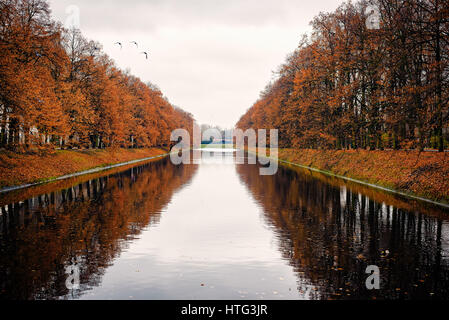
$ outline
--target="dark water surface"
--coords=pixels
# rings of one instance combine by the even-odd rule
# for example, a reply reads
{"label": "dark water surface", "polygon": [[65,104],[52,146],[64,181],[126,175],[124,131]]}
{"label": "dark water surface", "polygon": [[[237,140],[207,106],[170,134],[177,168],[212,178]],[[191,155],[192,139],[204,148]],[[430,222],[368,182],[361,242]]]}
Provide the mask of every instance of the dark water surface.
{"label": "dark water surface", "polygon": [[[370,299],[449,298],[449,211],[301,169],[282,167],[275,176],[260,176],[257,165],[235,165],[233,153],[203,153],[202,164],[175,166],[167,159],[147,164],[0,195],[0,299]],[[366,290],[366,267],[373,264],[380,268],[381,290]],[[68,290],[66,283],[70,273],[79,274],[80,286]]]}

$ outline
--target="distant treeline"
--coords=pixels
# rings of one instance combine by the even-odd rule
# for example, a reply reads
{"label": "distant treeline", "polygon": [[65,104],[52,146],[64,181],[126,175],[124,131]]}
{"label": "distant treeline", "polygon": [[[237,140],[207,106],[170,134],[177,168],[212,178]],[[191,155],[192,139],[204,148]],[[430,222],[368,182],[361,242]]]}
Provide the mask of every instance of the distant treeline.
{"label": "distant treeline", "polygon": [[449,146],[448,118],[449,80],[449,0],[377,0],[343,4],[334,12],[321,14],[312,21],[313,31],[310,37],[304,36],[297,50],[289,56],[280,69],[278,77],[261,93],[261,97],[241,119],[238,124],[238,128],[280,128],[280,145],[284,147],[313,148],[422,149],[432,147],[442,151]]}
{"label": "distant treeline", "polygon": [[113,147],[147,147],[168,145],[171,131],[177,128],[192,129],[193,118],[190,114],[170,104],[158,88],[150,83],[146,84],[134,76],[120,70],[108,56],[102,52],[101,44],[86,40],[78,30],[66,30],[51,19],[48,2],[44,0],[0,0],[0,147],[14,148],[18,146],[53,145],[60,147],[94,148]]}

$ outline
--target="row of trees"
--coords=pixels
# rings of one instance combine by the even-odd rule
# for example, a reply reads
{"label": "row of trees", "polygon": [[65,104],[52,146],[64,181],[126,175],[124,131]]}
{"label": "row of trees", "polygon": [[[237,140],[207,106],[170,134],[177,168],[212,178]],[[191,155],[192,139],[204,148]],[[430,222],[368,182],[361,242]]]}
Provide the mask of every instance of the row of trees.
{"label": "row of trees", "polygon": [[193,122],[192,116],[180,109],[171,105],[158,88],[151,84],[146,84],[137,78],[117,68],[109,57],[101,51],[101,44],[86,40],[78,30],[65,30],[51,19],[48,3],[44,0],[0,0],[0,147],[10,147],[53,144],[62,147],[99,148],[106,147],[147,147],[169,145],[171,131],[177,128],[185,128],[191,130]]}
{"label": "row of trees", "polygon": [[[379,149],[387,148],[422,149],[432,147],[442,151],[448,147],[449,51],[449,0],[363,0],[356,3],[344,3],[335,12],[318,15],[312,22],[313,32],[310,37],[304,36],[298,48],[281,67],[277,78],[261,93],[261,97],[240,120],[237,126],[242,129],[255,128],[280,128],[280,145],[284,147],[309,148],[356,148]],[[370,24],[370,19],[377,19],[380,24]]]}

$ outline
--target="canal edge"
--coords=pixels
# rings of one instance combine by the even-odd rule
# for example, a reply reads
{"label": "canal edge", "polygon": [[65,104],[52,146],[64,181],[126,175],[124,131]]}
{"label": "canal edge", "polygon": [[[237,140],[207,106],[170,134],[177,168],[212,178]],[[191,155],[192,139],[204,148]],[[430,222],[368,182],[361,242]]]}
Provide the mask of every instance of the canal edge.
{"label": "canal edge", "polygon": [[46,184],[71,178],[104,171],[124,166],[161,158],[164,158],[170,155],[170,152],[165,154],[161,154],[156,156],[133,160],[104,167],[99,167],[86,170],[79,172],[74,173],[65,175],[51,179],[45,180],[47,181],[38,182],[16,186],[8,187],[0,189],[0,194],[3,194],[15,191],[32,187]]}
{"label": "canal edge", "polygon": [[[384,191],[402,196],[407,198],[421,201],[425,202],[445,208],[445,209],[449,209],[449,204],[441,202],[418,196],[413,194],[400,191],[385,187],[360,180],[340,175],[327,171],[315,168],[284,160],[278,158],[277,160],[281,163],[287,164],[311,171],[316,172],[329,176],[338,178],[344,180],[367,186],[376,189]],[[276,160],[275,158],[260,155],[253,152],[249,152],[267,159]]]}

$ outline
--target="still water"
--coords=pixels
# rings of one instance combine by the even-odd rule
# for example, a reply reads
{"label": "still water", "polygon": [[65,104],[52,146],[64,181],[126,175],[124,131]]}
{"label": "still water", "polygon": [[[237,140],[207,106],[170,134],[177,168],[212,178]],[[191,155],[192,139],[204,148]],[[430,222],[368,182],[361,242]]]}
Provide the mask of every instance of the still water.
{"label": "still water", "polygon": [[[401,198],[365,187],[297,168],[281,167],[275,176],[260,176],[257,165],[235,165],[235,153],[207,150],[202,153],[202,164],[175,166],[167,159],[136,166],[0,195],[0,299],[319,299],[449,299],[449,212],[434,206]],[[381,290],[367,290],[365,283],[368,276],[365,272],[368,265],[376,265],[380,268]],[[71,285],[79,279],[79,287]]]}

